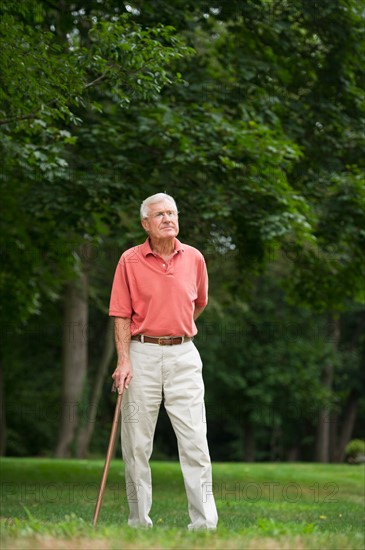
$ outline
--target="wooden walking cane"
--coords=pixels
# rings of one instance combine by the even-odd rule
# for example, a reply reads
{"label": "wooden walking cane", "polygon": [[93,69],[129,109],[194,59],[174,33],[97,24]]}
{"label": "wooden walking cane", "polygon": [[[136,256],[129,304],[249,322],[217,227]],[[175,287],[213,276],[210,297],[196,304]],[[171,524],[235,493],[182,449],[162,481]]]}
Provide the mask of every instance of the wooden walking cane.
{"label": "wooden walking cane", "polygon": [[[107,479],[110,463],[113,452],[119,420],[120,413],[122,401],[122,393],[117,395],[118,396],[115,408],[113,423],[111,432],[109,442],[106,458],[98,496],[95,509],[93,520],[93,526],[95,527],[97,522],[101,506]],[[115,385],[113,383],[112,391],[116,391]]]}

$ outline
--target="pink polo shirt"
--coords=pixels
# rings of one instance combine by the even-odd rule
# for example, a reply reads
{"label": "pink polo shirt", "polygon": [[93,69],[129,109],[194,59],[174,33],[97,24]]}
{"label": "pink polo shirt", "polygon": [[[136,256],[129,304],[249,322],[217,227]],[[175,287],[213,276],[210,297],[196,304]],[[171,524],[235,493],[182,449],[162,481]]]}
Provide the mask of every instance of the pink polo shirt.
{"label": "pink polo shirt", "polygon": [[204,257],[198,250],[175,239],[175,250],[170,262],[166,263],[163,259],[151,250],[148,237],[143,244],[129,249],[122,254],[117,266],[113,283],[110,302],[109,315],[118,317],[131,318],[131,334],[143,334],[153,336],[193,336],[198,332],[193,318],[195,306],[200,307],[206,306],[208,299],[208,277]]}

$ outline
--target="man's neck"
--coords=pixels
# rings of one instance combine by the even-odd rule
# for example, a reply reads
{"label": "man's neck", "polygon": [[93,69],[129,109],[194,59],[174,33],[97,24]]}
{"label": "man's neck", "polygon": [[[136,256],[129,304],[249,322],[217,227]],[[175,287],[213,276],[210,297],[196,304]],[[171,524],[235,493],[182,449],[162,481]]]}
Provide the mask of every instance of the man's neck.
{"label": "man's neck", "polygon": [[152,250],[157,254],[162,257],[168,257],[173,255],[175,247],[175,237],[174,237],[170,239],[151,239],[150,237],[150,245]]}

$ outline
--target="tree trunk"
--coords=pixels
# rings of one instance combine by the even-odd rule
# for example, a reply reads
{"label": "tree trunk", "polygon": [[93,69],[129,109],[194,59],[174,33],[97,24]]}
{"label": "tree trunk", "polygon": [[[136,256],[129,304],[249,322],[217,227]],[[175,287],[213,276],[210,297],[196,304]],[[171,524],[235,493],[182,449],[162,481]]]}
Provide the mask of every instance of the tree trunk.
{"label": "tree trunk", "polygon": [[89,447],[95,426],[98,405],[101,397],[104,380],[109,366],[114,354],[114,318],[109,318],[106,330],[103,353],[98,367],[89,405],[86,421],[79,431],[77,439],[76,454],[78,458],[85,458],[88,454]]}
{"label": "tree trunk", "polygon": [[[356,420],[358,408],[358,402],[361,395],[361,389],[358,388],[364,384],[359,380],[356,386],[356,382],[348,395],[344,409],[343,421],[340,432],[338,436],[334,457],[334,462],[343,462],[345,458],[345,450],[347,443],[351,440],[352,434]],[[361,312],[355,329],[353,332],[351,341],[349,351],[353,352],[359,344],[360,339],[364,333],[365,327],[365,312]],[[359,367],[361,373],[365,373],[365,344],[363,344],[362,362]]]}
{"label": "tree trunk", "polygon": [[4,389],[3,374],[2,361],[0,358],[0,397],[1,401],[0,406],[0,456],[4,456],[6,452],[6,432],[7,434],[6,425],[6,421],[5,398]]}
{"label": "tree trunk", "polygon": [[255,462],[255,449],[254,428],[252,422],[246,421],[244,425],[244,460],[247,462]]}
{"label": "tree trunk", "polygon": [[352,389],[347,399],[345,410],[344,419],[338,441],[338,445],[336,449],[335,458],[334,456],[336,462],[343,462],[345,457],[345,449],[348,442],[350,441],[355,423],[357,414],[359,396],[356,390]]}
{"label": "tree trunk", "polygon": [[[330,411],[328,406],[319,411],[316,438],[316,445],[315,460],[318,462],[325,463],[329,462],[330,448]],[[333,379],[334,375],[334,366],[332,361],[328,361],[324,367],[322,375],[322,384],[328,391],[332,390]],[[334,349],[337,350],[340,336],[340,326],[338,318],[332,318],[331,323],[331,336]]]}
{"label": "tree trunk", "polygon": [[271,435],[270,450],[270,461],[272,462],[283,459],[282,458],[283,451],[282,446],[282,428],[275,423],[272,429]]}
{"label": "tree trunk", "polygon": [[78,411],[79,401],[82,395],[87,368],[88,352],[87,330],[88,318],[88,273],[81,273],[79,279],[67,285],[65,295],[65,306],[63,336],[63,356],[62,360],[63,378],[62,388],[61,421],[58,441],[55,452],[55,457],[67,457],[71,455],[70,446],[74,439],[78,421]]}
{"label": "tree trunk", "polygon": [[286,457],[286,461],[291,462],[295,462],[299,460],[300,452],[299,446],[297,445],[291,447],[287,450]]}
{"label": "tree trunk", "polygon": [[329,417],[330,419],[330,424],[329,431],[330,429],[329,437],[330,441],[329,444],[329,462],[333,463],[336,462],[336,450],[338,446],[338,436],[337,438],[338,430],[339,418],[339,414],[337,411],[331,413]]}

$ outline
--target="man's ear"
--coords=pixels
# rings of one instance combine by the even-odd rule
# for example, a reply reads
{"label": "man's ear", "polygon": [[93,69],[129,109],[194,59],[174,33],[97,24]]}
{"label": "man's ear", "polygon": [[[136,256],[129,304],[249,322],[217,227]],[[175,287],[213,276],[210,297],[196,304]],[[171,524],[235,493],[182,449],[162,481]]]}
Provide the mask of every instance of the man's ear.
{"label": "man's ear", "polygon": [[149,224],[147,219],[142,219],[141,221],[141,225],[148,234]]}

